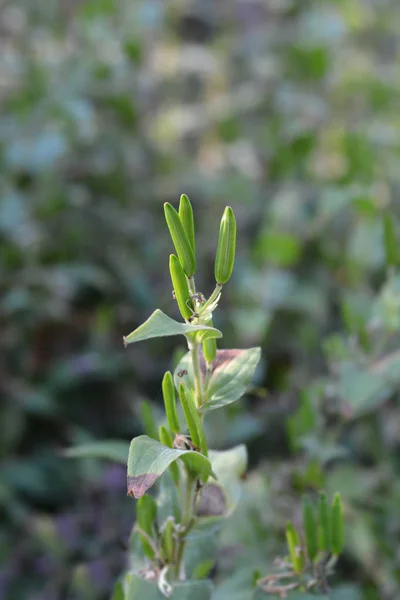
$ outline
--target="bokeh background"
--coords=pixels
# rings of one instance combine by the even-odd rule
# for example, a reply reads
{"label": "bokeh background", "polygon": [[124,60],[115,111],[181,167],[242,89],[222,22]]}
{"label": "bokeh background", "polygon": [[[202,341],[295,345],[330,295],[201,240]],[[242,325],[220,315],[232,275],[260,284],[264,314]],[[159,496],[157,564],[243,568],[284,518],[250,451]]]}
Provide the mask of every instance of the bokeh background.
{"label": "bokeh background", "polygon": [[394,0],[2,0],[0,8],[0,323],[0,522],[0,596],[6,600],[101,600],[109,598],[113,584],[125,565],[125,549],[134,517],[134,502],[126,497],[124,467],[92,460],[67,460],[62,452],[72,445],[97,439],[130,439],[141,432],[140,405],[147,398],[161,419],[160,378],[183,347],[179,339],[156,340],[124,350],[121,339],[158,307],[176,317],[166,259],[172,248],[163,217],[163,201],[176,204],[182,191],[188,194],[195,208],[198,256],[198,286],[207,295],[213,288],[213,264],[220,218],[226,204],[233,206],[238,222],[238,250],[234,275],[226,287],[216,323],[224,332],[222,348],[262,345],[263,356],[254,387],[242,402],[214,414],[208,425],[213,447],[223,448],[242,441],[249,445],[250,467],[243,500],[232,527],[223,532],[215,580],[228,580],[217,599],[240,599],[240,570],[252,564],[266,574],[276,556],[284,554],[284,528],[287,518],[297,518],[302,492],[341,490],[346,510],[347,544],[333,583],[335,598],[343,600],[398,600],[400,593],[399,373],[400,281],[396,275],[396,244],[385,248],[383,222],[400,212],[400,4]]}

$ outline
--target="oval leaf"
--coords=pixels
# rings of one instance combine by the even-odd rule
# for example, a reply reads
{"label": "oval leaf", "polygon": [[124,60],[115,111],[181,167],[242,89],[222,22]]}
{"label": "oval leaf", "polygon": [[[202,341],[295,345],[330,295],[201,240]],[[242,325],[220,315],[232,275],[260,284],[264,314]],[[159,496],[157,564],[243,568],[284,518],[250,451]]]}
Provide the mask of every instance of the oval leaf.
{"label": "oval leaf", "polygon": [[106,440],[80,445],[69,449],[65,452],[65,456],[72,458],[96,458],[108,460],[119,463],[126,464],[129,451],[129,444],[130,443],[118,440]]}
{"label": "oval leaf", "polygon": [[[244,394],[251,380],[260,359],[261,351],[260,347],[250,348],[251,349],[241,350],[236,349],[230,350],[219,350],[215,359],[208,389],[208,401],[201,409],[203,412],[219,408],[236,401]],[[187,353],[182,359],[176,369],[174,375],[175,384],[178,389],[181,378],[178,374],[186,371],[187,372],[184,376],[184,383],[189,389],[194,390],[194,381],[190,353]],[[203,377],[205,373],[205,363],[203,358],[201,364]]]}
{"label": "oval leaf", "polygon": [[217,329],[204,325],[194,325],[187,323],[181,323],[167,316],[158,308],[143,324],[127,336],[123,338],[125,346],[132,343],[152,338],[179,335],[185,335],[191,333],[199,333],[199,341],[210,338],[218,338],[222,337],[222,333]]}
{"label": "oval leaf", "polygon": [[183,460],[187,468],[189,469],[202,479],[206,481],[211,472],[211,463],[206,457],[198,452],[192,451],[169,448],[148,436],[142,435],[132,440],[129,451],[128,464],[128,475],[127,479],[128,489],[128,495],[132,495],[136,498],[140,498],[155,482],[173,462],[179,459]]}

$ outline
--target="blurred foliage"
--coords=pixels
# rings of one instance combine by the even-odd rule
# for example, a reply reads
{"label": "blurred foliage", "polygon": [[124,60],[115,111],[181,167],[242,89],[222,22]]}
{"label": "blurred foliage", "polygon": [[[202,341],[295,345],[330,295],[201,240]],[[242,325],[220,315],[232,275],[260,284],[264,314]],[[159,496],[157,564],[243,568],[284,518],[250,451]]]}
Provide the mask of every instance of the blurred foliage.
{"label": "blurred foliage", "polygon": [[12,0],[0,5],[0,241],[1,245],[0,342],[0,504],[3,526],[0,536],[0,595],[7,600],[106,599],[124,564],[124,549],[133,519],[133,503],[125,497],[124,470],[91,460],[67,461],[61,453],[66,447],[100,438],[130,438],[141,431],[139,417],[142,400],[161,405],[161,376],[170,366],[168,356],[182,354],[168,338],[124,352],[121,335],[136,328],[158,305],[172,316],[179,317],[170,296],[167,254],[170,250],[161,204],[187,192],[195,207],[202,291],[210,293],[219,216],[225,204],[233,205],[238,222],[238,255],[233,278],[227,287],[220,317],[225,347],[263,346],[263,359],[257,385],[245,401],[209,418],[208,425],[215,449],[241,442],[249,443],[251,468],[234,525],[224,528],[214,580],[219,584],[215,598],[245,600],[244,589],[256,569],[267,573],[275,557],[284,553],[285,521],[296,521],[300,495],[322,488],[342,493],[347,524],[346,552],[340,562],[331,598],[345,600],[388,600],[400,597],[400,578],[399,375],[400,283],[395,249],[400,202],[399,38],[400,6],[396,0],[170,0]]}

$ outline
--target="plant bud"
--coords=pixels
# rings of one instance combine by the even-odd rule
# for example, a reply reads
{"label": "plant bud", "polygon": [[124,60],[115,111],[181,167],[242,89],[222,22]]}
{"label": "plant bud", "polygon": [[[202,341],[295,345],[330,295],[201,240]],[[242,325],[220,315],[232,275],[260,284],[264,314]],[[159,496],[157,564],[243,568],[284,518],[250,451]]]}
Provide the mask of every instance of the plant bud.
{"label": "plant bud", "polygon": [[165,203],[164,206],[165,218],[180,262],[187,277],[191,277],[194,275],[196,268],[196,264],[194,252],[178,213],[169,203]]}
{"label": "plant bud", "polygon": [[185,320],[189,319],[192,315],[190,308],[192,304],[186,276],[180,262],[175,255],[171,254],[169,263],[170,273],[176,300],[181,314]]}
{"label": "plant bud", "polygon": [[[140,529],[147,534],[148,537],[153,538],[153,531],[157,513],[157,506],[156,502],[152,496],[146,494],[138,500],[136,512],[137,514],[137,522]],[[153,548],[146,536],[140,535],[143,548],[145,555],[152,559],[156,556]]]}
{"label": "plant bud", "polygon": [[166,558],[168,563],[172,565],[174,558],[174,552],[175,540],[174,536],[175,530],[174,522],[173,518],[168,518],[165,524],[164,530],[162,534],[162,538],[161,542],[163,553]]}
{"label": "plant bud", "polygon": [[230,206],[226,207],[221,220],[220,227],[218,244],[215,262],[214,270],[216,282],[220,285],[225,284],[231,276],[234,264],[236,240],[236,220],[232,209]]}
{"label": "plant bud", "polygon": [[315,520],[314,512],[314,508],[311,502],[306,498],[303,501],[303,526],[304,530],[307,554],[310,561],[313,561],[317,555],[318,549],[317,528]]}
{"label": "plant bud", "polygon": [[183,383],[180,383],[179,390],[179,395],[182,407],[193,444],[198,448],[207,456],[207,447],[203,428],[192,397],[191,397],[190,393],[185,390]]}
{"label": "plant bud", "polygon": [[332,506],[332,518],[331,541],[331,549],[333,554],[337,556],[342,552],[344,545],[344,526],[343,509],[340,494],[335,494]]}
{"label": "plant bud", "polygon": [[298,574],[302,573],[303,567],[303,558],[301,552],[301,547],[299,535],[297,531],[291,522],[288,522],[286,529],[286,538],[289,551],[290,557],[294,571]]}
{"label": "plant bud", "polygon": [[[161,425],[159,428],[159,438],[160,442],[169,448],[173,448],[173,440],[171,434],[167,428]],[[180,479],[180,474],[178,465],[176,462],[172,462],[169,467],[170,473],[173,481],[178,487]]]}
{"label": "plant bud", "polygon": [[167,419],[170,430],[174,433],[180,433],[180,426],[179,419],[177,411],[175,389],[172,375],[169,371],[165,373],[162,382],[162,390],[164,401]]}
{"label": "plant bud", "polygon": [[[215,360],[217,351],[217,346],[215,338],[209,338],[204,341],[202,346],[203,352],[204,357],[207,363],[210,364]],[[207,322],[207,326],[213,327],[213,321],[211,317]]]}
{"label": "plant bud", "polygon": [[327,498],[326,493],[322,492],[319,496],[318,505],[318,540],[319,550],[323,552],[329,551],[331,534],[330,533],[331,528],[330,509]]}
{"label": "plant bud", "polygon": [[183,193],[180,198],[179,211],[179,216],[194,253],[195,251],[195,244],[194,223],[194,219],[192,206],[187,195]]}

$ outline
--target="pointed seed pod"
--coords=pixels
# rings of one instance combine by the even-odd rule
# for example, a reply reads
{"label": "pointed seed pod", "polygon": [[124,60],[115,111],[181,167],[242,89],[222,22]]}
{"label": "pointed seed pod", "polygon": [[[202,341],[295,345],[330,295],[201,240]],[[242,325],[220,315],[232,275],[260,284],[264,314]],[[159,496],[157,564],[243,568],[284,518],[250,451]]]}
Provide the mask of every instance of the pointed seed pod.
{"label": "pointed seed pod", "polygon": [[330,547],[331,531],[331,512],[330,507],[328,503],[327,496],[325,492],[321,492],[319,496],[318,503],[318,546],[320,551],[324,552],[328,552]]}
{"label": "pointed seed pod", "polygon": [[305,497],[302,504],[303,514],[303,526],[304,530],[307,554],[310,561],[314,560],[318,552],[318,535],[314,512],[314,508],[311,502]]}
{"label": "pointed seed pod", "polygon": [[198,448],[207,456],[207,447],[203,428],[192,397],[190,392],[186,391],[183,383],[180,383],[179,390],[179,395],[182,407],[193,444]]}
{"label": "pointed seed pod", "polygon": [[[203,352],[204,357],[207,363],[210,364],[215,360],[217,351],[217,346],[215,338],[209,338],[204,341],[202,346]],[[213,327],[213,321],[211,317],[206,324],[208,326]]]}
{"label": "pointed seed pod", "polygon": [[334,555],[338,556],[342,552],[344,545],[344,526],[343,509],[340,494],[336,493],[332,505],[332,517],[331,540],[331,550]]}
{"label": "pointed seed pod", "polygon": [[174,521],[171,517],[167,519],[165,525],[164,530],[162,534],[161,543],[163,554],[169,564],[172,564],[174,560],[175,534],[175,530]]}
{"label": "pointed seed pod", "polygon": [[[138,499],[136,513],[138,526],[142,531],[146,533],[149,538],[153,538],[154,529],[157,513],[157,505],[153,497],[147,494]],[[155,551],[146,536],[140,535],[144,554],[151,559],[154,559],[155,555]]]}
{"label": "pointed seed pod", "polygon": [[172,375],[170,371],[165,373],[162,382],[162,390],[166,413],[167,418],[169,427],[172,433],[180,433],[180,426],[179,419],[177,411],[176,402],[176,397],[174,384]]}
{"label": "pointed seed pod", "polygon": [[220,227],[218,244],[214,268],[214,271],[216,282],[221,285],[225,284],[231,276],[234,264],[236,240],[236,220],[232,208],[228,206],[226,207],[221,220]]}
{"label": "pointed seed pod", "polygon": [[179,210],[178,213],[190,243],[194,253],[195,251],[195,242],[194,223],[194,219],[192,206],[187,195],[183,193],[180,198]]}
{"label": "pointed seed pod", "polygon": [[164,206],[165,217],[178,258],[187,277],[191,277],[194,275],[196,268],[196,264],[194,252],[178,213],[169,203],[165,203]]}
{"label": "pointed seed pod", "polygon": [[186,276],[179,260],[175,255],[171,254],[169,264],[170,274],[175,295],[181,314],[185,320],[189,319],[192,315],[190,308],[192,305],[189,289]]}
{"label": "pointed seed pod", "polygon": [[290,557],[294,571],[298,574],[302,573],[303,567],[303,559],[301,551],[300,537],[297,531],[293,526],[292,522],[288,522],[286,528],[286,538]]}
{"label": "pointed seed pod", "polygon": [[[166,427],[161,425],[159,428],[159,439],[161,443],[169,448],[173,448],[173,440],[170,432]],[[180,473],[178,465],[176,462],[172,462],[169,467],[171,477],[175,485],[178,486],[180,479]]]}

